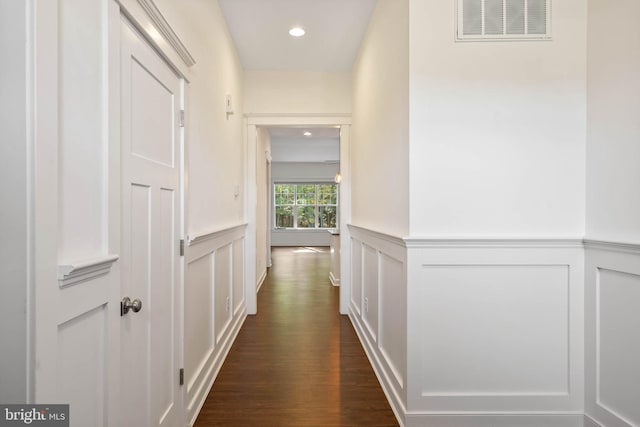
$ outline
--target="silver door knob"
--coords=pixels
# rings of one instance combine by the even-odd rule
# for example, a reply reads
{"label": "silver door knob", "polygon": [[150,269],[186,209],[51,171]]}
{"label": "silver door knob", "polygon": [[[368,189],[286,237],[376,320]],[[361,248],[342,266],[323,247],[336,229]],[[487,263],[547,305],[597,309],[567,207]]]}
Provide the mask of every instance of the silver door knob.
{"label": "silver door knob", "polygon": [[140,311],[142,308],[142,303],[140,299],[134,299],[133,301],[128,297],[124,297],[122,301],[121,302],[121,316],[123,316],[129,312],[129,310],[131,310],[136,313]]}

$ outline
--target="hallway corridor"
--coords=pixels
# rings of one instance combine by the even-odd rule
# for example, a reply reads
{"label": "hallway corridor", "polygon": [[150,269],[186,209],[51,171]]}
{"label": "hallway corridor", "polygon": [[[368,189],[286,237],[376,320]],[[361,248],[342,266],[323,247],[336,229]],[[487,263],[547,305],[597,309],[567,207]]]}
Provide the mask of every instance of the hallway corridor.
{"label": "hallway corridor", "polygon": [[329,253],[327,248],[274,248],[272,254],[273,265],[258,295],[258,314],[247,318],[219,374],[196,422],[195,427],[218,426],[398,426],[397,422],[347,316],[338,315],[339,289],[329,283]]}

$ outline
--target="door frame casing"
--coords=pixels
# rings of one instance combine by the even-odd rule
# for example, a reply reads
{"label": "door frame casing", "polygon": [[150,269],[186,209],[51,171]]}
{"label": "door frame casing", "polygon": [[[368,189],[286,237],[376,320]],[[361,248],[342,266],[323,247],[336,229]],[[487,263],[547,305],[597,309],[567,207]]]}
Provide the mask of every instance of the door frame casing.
{"label": "door frame casing", "polygon": [[[123,19],[127,21],[155,51],[180,80],[179,110],[184,111],[188,95],[190,67],[196,62],[185,61],[183,55],[190,56],[182,43],[177,37],[166,20],[158,18],[159,11],[152,0],[109,0],[109,20],[108,27],[109,49],[109,80],[108,84],[109,112],[109,135],[107,163],[108,177],[108,243],[110,253],[121,254],[121,236],[123,231],[121,225],[122,206],[121,179],[122,164],[121,157],[121,83],[120,32]],[[179,130],[179,193],[179,233],[178,240],[186,239],[186,224],[187,210],[186,205],[187,183],[185,178],[188,174],[186,136],[186,120]],[[179,270],[175,293],[180,311],[176,313],[179,333],[175,340],[179,356],[178,365],[184,367],[184,284],[185,262],[184,256],[178,256],[175,267]],[[182,387],[178,397],[179,406],[178,410],[183,424],[187,425],[185,408],[186,388]],[[114,416],[119,415],[118,406],[119,387],[117,384],[110,398],[110,413]],[[113,272],[118,275],[118,285],[113,298],[121,298],[122,281],[120,268]],[[181,46],[184,50],[181,55],[174,49],[175,44]],[[124,420],[116,419],[118,426]],[[167,35],[172,35],[173,40],[168,40]],[[119,335],[119,328],[115,335]]]}
{"label": "door frame casing", "polygon": [[[256,260],[257,250],[257,155],[257,127],[340,127],[340,171],[342,179],[340,186],[340,228],[341,256],[340,314],[347,315],[349,308],[351,281],[350,258],[350,237],[348,227],[351,217],[350,135],[351,114],[247,114],[245,118],[246,135],[245,154],[245,220],[247,224],[246,241],[246,260]],[[245,262],[245,290],[248,314],[257,314],[257,275],[255,262]],[[272,224],[270,218],[267,224]],[[272,230],[270,225],[267,230]]]}

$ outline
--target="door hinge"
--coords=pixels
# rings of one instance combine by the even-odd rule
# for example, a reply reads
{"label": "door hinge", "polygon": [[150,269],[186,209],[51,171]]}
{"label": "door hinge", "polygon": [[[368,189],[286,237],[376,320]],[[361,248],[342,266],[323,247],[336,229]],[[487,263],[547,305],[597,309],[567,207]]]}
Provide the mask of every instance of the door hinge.
{"label": "door hinge", "polygon": [[184,385],[184,368],[181,368],[179,371],[179,385]]}
{"label": "door hinge", "polygon": [[184,110],[180,110],[179,113],[179,127],[184,127],[184,118],[185,112]]}
{"label": "door hinge", "polygon": [[181,239],[180,242],[179,248],[180,256],[184,256],[184,239]]}

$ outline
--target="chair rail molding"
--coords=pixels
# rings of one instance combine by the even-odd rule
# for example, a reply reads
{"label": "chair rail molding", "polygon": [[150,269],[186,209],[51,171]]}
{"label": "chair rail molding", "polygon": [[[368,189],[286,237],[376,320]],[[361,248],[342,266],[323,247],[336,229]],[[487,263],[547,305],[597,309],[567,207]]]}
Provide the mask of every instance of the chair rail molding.
{"label": "chair rail molding", "polygon": [[534,248],[538,247],[569,248],[581,248],[583,245],[583,238],[579,236],[545,237],[512,237],[496,236],[468,237],[432,237],[408,236],[403,239],[408,248],[445,248],[449,247],[464,248]]}
{"label": "chair rail molding", "polygon": [[60,265],[58,267],[58,274],[57,278],[59,282],[59,286],[62,288],[73,285],[105,275],[109,273],[113,264],[119,259],[119,255],[113,255],[108,255],[72,263]]}
{"label": "chair rail molding", "polygon": [[584,244],[586,249],[594,249],[633,254],[640,255],[640,244],[636,243],[630,243],[606,240],[600,240],[596,239],[584,238]]}
{"label": "chair rail molding", "polygon": [[196,245],[205,241],[214,239],[222,236],[228,234],[230,234],[245,230],[248,224],[247,223],[243,223],[237,225],[224,228],[217,230],[197,233],[192,235],[187,235],[187,244],[190,246]]}

